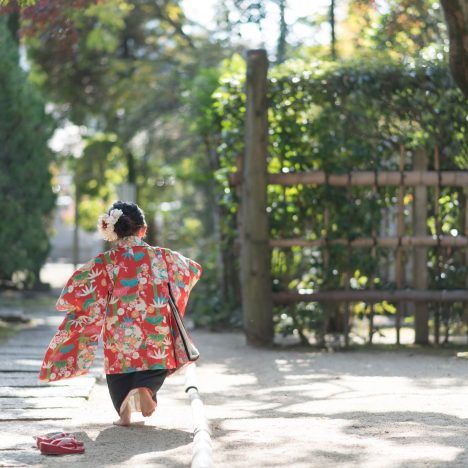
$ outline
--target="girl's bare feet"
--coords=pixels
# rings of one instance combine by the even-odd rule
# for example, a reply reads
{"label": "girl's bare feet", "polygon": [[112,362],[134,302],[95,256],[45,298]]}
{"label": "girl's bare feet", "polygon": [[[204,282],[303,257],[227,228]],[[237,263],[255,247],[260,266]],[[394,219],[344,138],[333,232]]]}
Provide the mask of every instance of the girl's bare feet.
{"label": "girl's bare feet", "polygon": [[141,411],[143,416],[147,417],[152,415],[156,408],[157,404],[152,398],[152,393],[149,389],[145,387],[146,388],[140,388],[138,389],[140,400]]}
{"label": "girl's bare feet", "polygon": [[113,422],[114,425],[125,426],[129,426],[131,423],[131,409],[130,404],[127,403],[123,411],[121,412],[119,420]]}

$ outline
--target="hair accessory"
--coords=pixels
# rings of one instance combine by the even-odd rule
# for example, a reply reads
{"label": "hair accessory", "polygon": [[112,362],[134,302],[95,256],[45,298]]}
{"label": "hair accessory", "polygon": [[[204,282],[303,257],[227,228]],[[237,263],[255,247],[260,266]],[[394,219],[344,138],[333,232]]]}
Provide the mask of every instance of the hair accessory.
{"label": "hair accessory", "polygon": [[123,213],[123,211],[119,209],[112,209],[108,214],[104,214],[99,216],[97,227],[103,239],[107,241],[116,241],[118,238],[114,228],[115,225]]}

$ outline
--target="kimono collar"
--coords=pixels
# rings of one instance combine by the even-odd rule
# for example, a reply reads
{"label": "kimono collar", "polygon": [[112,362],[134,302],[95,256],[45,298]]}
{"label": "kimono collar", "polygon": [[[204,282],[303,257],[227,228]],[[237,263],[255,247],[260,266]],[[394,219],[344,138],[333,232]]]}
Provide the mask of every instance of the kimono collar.
{"label": "kimono collar", "polygon": [[148,245],[143,239],[138,236],[134,235],[135,236],[129,236],[121,238],[114,242],[115,247],[122,247],[143,246],[148,246]]}

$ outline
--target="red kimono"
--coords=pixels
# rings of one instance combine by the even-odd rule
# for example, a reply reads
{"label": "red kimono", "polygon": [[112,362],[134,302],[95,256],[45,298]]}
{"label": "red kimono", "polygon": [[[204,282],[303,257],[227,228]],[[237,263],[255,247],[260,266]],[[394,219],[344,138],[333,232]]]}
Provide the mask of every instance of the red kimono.
{"label": "red kimono", "polygon": [[199,264],[170,249],[150,246],[137,236],[130,236],[114,242],[112,249],[96,256],[76,271],[66,284],[56,304],[57,310],[67,312],[64,319],[50,343],[42,363],[39,380],[54,381],[87,373],[94,359],[99,337],[103,335],[105,374],[112,374],[154,369],[168,369],[170,375],[189,361],[183,343],[173,322],[172,314],[168,301],[170,287],[180,313],[184,315],[190,291],[201,276],[202,269]]}

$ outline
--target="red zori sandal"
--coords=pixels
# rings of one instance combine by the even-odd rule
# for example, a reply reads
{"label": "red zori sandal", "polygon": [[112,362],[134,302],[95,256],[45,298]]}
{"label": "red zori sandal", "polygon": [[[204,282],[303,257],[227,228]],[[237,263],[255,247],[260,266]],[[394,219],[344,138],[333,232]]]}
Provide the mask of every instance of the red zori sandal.
{"label": "red zori sandal", "polygon": [[49,443],[55,440],[57,440],[65,438],[69,438],[74,439],[76,440],[74,435],[70,433],[62,432],[58,433],[54,433],[45,435],[35,436],[32,437],[36,440],[36,444],[39,449],[39,447],[40,443],[44,442]]}
{"label": "red zori sandal", "polygon": [[83,442],[80,442],[73,438],[63,438],[61,439],[56,439],[51,442],[41,442],[39,446],[41,453],[47,455],[53,455],[76,454],[81,454],[85,452],[85,450]]}

